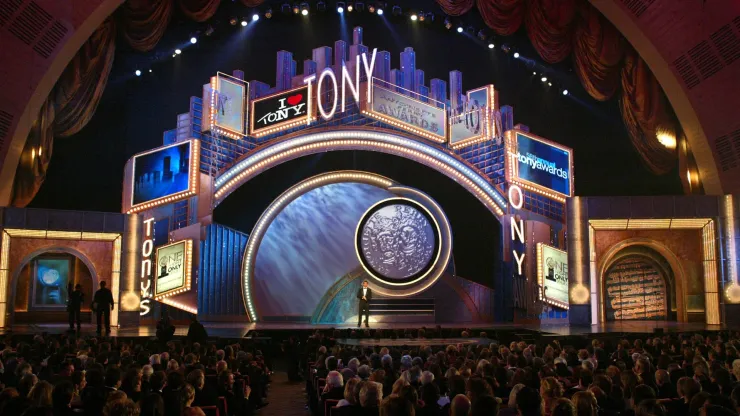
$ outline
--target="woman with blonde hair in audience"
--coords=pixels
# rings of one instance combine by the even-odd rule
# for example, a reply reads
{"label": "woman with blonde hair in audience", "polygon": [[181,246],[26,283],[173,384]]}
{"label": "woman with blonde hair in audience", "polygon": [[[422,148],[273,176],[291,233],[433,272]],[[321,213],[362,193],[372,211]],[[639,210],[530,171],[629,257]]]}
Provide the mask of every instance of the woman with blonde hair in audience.
{"label": "woman with blonde hair in audience", "polygon": [[540,390],[540,394],[544,402],[544,409],[545,415],[550,415],[552,407],[557,400],[563,396],[563,387],[557,379],[553,377],[545,377],[541,382]]}
{"label": "woman with blonde hair in audience", "polygon": [[360,379],[355,377],[345,381],[344,398],[337,403],[336,407],[353,406],[358,405],[355,397],[354,392],[356,386],[360,381]]}
{"label": "woman with blonde hair in audience", "polygon": [[53,386],[49,382],[43,381],[39,381],[31,388],[28,394],[28,398],[30,402],[31,406],[40,407],[47,407],[52,406],[52,396]]}
{"label": "woman with blonde hair in audience", "polygon": [[403,387],[410,384],[405,378],[401,377],[393,384],[392,392],[391,395],[398,395]]}
{"label": "woman with blonde hair in audience", "polygon": [[583,392],[578,392],[573,395],[572,400],[574,407],[575,407],[577,416],[597,416],[598,412],[598,408],[597,401],[595,396],[592,392],[588,391],[581,391]]}

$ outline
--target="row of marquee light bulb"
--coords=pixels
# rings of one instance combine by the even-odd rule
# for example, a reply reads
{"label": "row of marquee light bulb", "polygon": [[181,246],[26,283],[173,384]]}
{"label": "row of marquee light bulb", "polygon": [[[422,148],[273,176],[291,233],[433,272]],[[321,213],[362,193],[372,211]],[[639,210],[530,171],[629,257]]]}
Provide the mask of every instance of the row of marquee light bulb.
{"label": "row of marquee light bulb", "polygon": [[[306,16],[310,15],[310,5],[306,2],[290,4],[286,2],[281,7],[281,13],[286,14],[291,14]],[[355,11],[362,12],[366,9],[364,2],[351,2],[337,1],[336,10],[338,14]],[[411,22],[434,22],[436,17],[434,13],[421,11],[417,12],[411,11],[406,14]],[[367,12],[381,16],[385,13],[383,3],[368,3]],[[247,18],[238,19],[233,16],[228,22],[233,26],[239,24],[243,27],[247,27],[249,22]],[[324,13],[327,9],[326,2],[320,0],[316,5],[317,11]],[[391,12],[395,16],[403,16],[404,12],[400,6],[394,5]],[[541,82],[551,87],[552,83],[543,70],[540,77]],[[449,16],[445,16],[444,27],[449,30],[454,26]],[[488,37],[482,28],[477,33],[477,37],[484,42]],[[251,22],[259,21],[261,15],[258,11],[251,15]],[[268,19],[273,17],[273,8],[268,8],[263,14]],[[172,57],[175,58],[184,52],[180,47],[173,51]],[[512,51],[511,47],[505,44],[501,46],[501,50],[508,54]],[[462,24],[458,24],[455,30],[460,34],[464,33],[465,29]],[[198,38],[193,35],[190,39],[190,44],[197,44]],[[495,49],[495,44],[491,41],[486,44],[490,50]],[[513,56],[516,60],[522,58],[519,52],[514,51]],[[212,34],[214,30],[210,25],[206,31],[206,35]],[[134,71],[137,77],[143,74],[139,68]],[[561,88],[562,95],[568,95],[570,91]],[[475,32],[474,27],[470,26],[466,29],[471,33]],[[538,75],[538,71],[533,71],[533,75]],[[147,72],[152,73],[151,68]]]}

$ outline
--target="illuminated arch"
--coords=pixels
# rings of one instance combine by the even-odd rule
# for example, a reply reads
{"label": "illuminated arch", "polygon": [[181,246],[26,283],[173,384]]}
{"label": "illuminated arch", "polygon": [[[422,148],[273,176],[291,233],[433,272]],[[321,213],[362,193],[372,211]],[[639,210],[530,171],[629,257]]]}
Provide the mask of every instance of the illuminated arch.
{"label": "illuminated arch", "polygon": [[492,212],[501,220],[507,204],[499,191],[478,170],[451,153],[417,139],[406,136],[394,131],[385,129],[344,128],[338,129],[334,128],[315,130],[295,134],[261,147],[246,155],[218,176],[214,185],[214,206],[218,205],[226,197],[240,186],[267,169],[296,158],[308,155],[330,151],[345,150],[362,150],[379,152],[396,155],[415,161],[440,172],[453,179],[474,195]]}
{"label": "illuminated arch", "polygon": [[253,276],[258,250],[264,236],[273,220],[281,213],[286,206],[299,197],[314,189],[331,184],[351,182],[367,184],[391,191],[403,197],[412,197],[430,211],[435,221],[439,222],[440,232],[440,255],[427,276],[416,283],[404,288],[393,288],[392,290],[381,282],[374,280],[373,290],[385,296],[409,296],[423,291],[429,288],[442,276],[451,257],[452,247],[452,230],[440,206],[428,196],[414,189],[402,186],[383,176],[369,172],[355,171],[337,171],[322,174],[309,178],[291,187],[271,203],[259,218],[249,237],[242,261],[241,282],[242,295],[246,312],[250,321],[257,321],[259,317],[255,302],[252,297]]}

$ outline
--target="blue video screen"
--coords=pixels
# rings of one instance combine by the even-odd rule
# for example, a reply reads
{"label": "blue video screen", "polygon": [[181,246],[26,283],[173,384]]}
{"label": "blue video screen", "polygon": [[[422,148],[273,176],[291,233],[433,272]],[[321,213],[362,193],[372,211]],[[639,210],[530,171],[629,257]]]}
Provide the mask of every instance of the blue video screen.
{"label": "blue video screen", "polygon": [[189,190],[189,185],[191,149],[191,142],[184,142],[179,144],[157,150],[134,158],[134,179],[132,205],[136,205],[183,192]]}
{"label": "blue video screen", "polygon": [[570,152],[530,138],[521,134],[517,134],[517,146],[518,174],[519,178],[568,196],[571,196],[570,181]]}
{"label": "blue video screen", "polygon": [[34,285],[33,306],[40,307],[45,307],[62,306],[66,304],[68,295],[67,290],[67,286],[69,282],[70,270],[70,265],[71,261],[68,259],[59,259],[43,258],[36,260],[36,281]]}

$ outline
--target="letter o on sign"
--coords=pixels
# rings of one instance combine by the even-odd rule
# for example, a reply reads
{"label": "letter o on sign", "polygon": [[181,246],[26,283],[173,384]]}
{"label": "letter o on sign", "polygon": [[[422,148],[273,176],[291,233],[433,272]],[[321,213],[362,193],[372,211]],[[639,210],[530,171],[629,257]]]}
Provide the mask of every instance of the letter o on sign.
{"label": "letter o on sign", "polygon": [[[523,195],[521,188],[517,185],[511,184],[508,191],[508,196],[509,202],[512,206],[514,208],[518,210],[522,208],[524,200]],[[515,199],[514,194],[518,194]]]}

